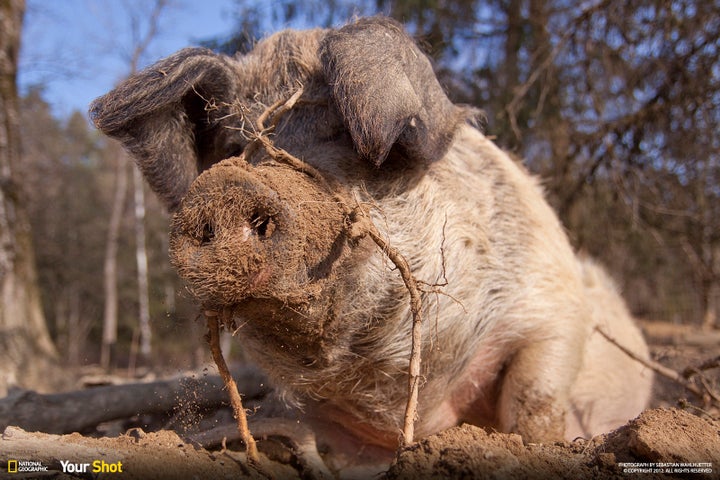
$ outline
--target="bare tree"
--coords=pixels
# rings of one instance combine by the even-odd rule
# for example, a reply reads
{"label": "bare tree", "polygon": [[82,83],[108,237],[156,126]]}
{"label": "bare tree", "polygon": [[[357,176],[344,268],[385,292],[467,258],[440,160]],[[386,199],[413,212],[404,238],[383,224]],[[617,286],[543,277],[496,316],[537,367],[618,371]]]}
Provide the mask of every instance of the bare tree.
{"label": "bare tree", "polygon": [[48,332],[39,297],[29,223],[24,210],[22,186],[16,172],[20,157],[19,112],[16,79],[22,22],[25,5],[24,0],[2,0],[0,4],[0,298],[0,395],[6,394],[9,387],[16,385],[41,389],[48,387],[48,379],[57,378],[52,372],[57,354]]}
{"label": "bare tree", "polygon": [[104,266],[104,283],[105,301],[103,323],[103,331],[101,353],[101,365],[105,370],[110,367],[117,338],[118,310],[117,263],[117,253],[122,216],[124,208],[127,190],[127,156],[119,147],[115,156],[115,175],[116,179],[110,220],[107,237]]}
{"label": "bare tree", "polygon": [[148,261],[146,244],[145,221],[145,209],[144,186],[142,175],[138,168],[134,168],[133,171],[135,232],[136,244],[136,257],[138,280],[139,326],[140,353],[146,359],[151,353],[151,334],[149,305],[148,280]]}
{"label": "bare tree", "polygon": [[578,5],[564,0],[487,1],[491,14],[477,30],[486,34],[477,37],[486,47],[496,41],[505,46],[482,68],[463,68],[467,82],[488,86],[487,103],[479,96],[468,101],[482,105],[489,113],[491,133],[498,135],[498,143],[519,153],[532,171],[540,175],[552,201],[578,247],[596,255],[609,265],[626,289],[628,299],[638,313],[655,319],[664,318],[716,327],[720,290],[720,237],[718,233],[720,162],[718,136],[720,92],[718,77],[720,41],[720,6],[718,2],[654,0],[637,1],[599,0]]}
{"label": "bare tree", "polygon": [[[148,286],[148,262],[145,241],[146,236],[144,227],[145,217],[144,183],[139,168],[133,168],[135,213],[136,251],[136,256],[138,276],[138,292],[139,308],[140,352],[143,358],[148,358],[151,353],[151,335]],[[140,22],[137,16],[131,16],[131,22],[134,46],[130,61],[130,74],[137,73],[139,60],[158,33],[160,16],[168,4],[167,0],[156,0],[153,5],[144,34],[140,33]]]}
{"label": "bare tree", "polygon": [[[118,301],[117,288],[117,243],[124,202],[124,193],[127,187],[125,163],[127,156],[123,155],[123,159],[118,159],[118,182],[108,238],[108,244],[105,263],[106,302],[101,363],[106,369],[110,364],[110,357],[111,346],[115,344],[117,335],[117,305]],[[139,331],[140,353],[145,359],[151,355],[151,334],[148,283],[148,261],[146,245],[144,183],[138,169],[134,167],[133,174],[134,227],[135,231],[139,316]],[[169,3],[165,0],[156,0],[152,5],[152,9],[147,19],[142,18],[147,15],[145,10],[128,8],[132,39],[132,48],[129,58],[129,74],[136,73],[141,58],[146,52],[153,39],[157,36],[160,16]],[[142,31],[143,20],[146,20],[146,29]],[[131,365],[135,365],[135,358],[130,358]],[[137,351],[133,347],[132,352]]]}

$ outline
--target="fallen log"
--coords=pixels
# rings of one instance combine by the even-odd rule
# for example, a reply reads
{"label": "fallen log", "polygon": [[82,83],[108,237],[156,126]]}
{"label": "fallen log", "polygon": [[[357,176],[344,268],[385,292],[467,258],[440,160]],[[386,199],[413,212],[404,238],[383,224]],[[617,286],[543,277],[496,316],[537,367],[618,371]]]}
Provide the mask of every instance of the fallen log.
{"label": "fallen log", "polygon": [[[102,386],[63,393],[45,394],[24,390],[13,392],[0,400],[0,431],[11,425],[25,430],[59,434],[86,431],[104,422],[131,417],[140,414],[155,414],[169,412],[180,405],[190,403],[200,409],[212,408],[229,402],[221,377],[217,375],[197,376],[188,376],[162,381]],[[246,367],[232,372],[243,395],[250,399],[263,397],[268,391],[266,378],[254,368]]]}

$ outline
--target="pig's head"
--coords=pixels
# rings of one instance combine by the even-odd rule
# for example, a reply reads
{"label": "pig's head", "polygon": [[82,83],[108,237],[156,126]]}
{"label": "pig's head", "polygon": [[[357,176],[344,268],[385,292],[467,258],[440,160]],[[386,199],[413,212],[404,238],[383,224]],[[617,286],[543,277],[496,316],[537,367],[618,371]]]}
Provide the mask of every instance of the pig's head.
{"label": "pig's head", "polygon": [[[452,104],[442,91],[428,60],[398,23],[385,18],[364,19],[337,30],[285,31],[265,39],[248,54],[229,58],[204,49],[186,49],[142,71],[93,103],[90,114],[98,128],[121,141],[134,157],[151,187],[175,214],[171,236],[171,257],[179,272],[206,308],[227,309],[248,320],[243,333],[270,343],[275,330],[278,343],[296,351],[307,365],[327,360],[354,328],[336,325],[343,308],[343,296],[353,288],[354,274],[371,250],[348,235],[348,208],[337,198],[351,198],[352,189],[363,188],[372,195],[401,191],[404,177],[421,175],[426,166],[444,156],[459,125],[469,116],[467,111]],[[311,166],[333,182],[321,185],[312,175],[279,162],[263,148],[248,150],[257,132],[257,121],[270,106],[290,97],[301,85],[304,92],[291,109],[267,121],[276,124],[267,137],[275,145]]]}

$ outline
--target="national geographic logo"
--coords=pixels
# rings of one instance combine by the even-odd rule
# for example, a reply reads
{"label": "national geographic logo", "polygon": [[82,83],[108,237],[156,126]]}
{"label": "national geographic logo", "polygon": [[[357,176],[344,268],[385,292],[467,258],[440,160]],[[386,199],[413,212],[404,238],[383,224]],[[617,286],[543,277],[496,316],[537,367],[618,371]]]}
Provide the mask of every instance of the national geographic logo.
{"label": "national geographic logo", "polygon": [[49,468],[41,463],[43,462],[36,461],[15,460],[8,460],[7,465],[7,473],[28,473],[47,472]]}
{"label": "national geographic logo", "polygon": [[[123,473],[123,463],[119,461],[111,463],[104,460],[95,460],[90,463],[78,463],[65,460],[60,460],[60,465],[63,473]],[[29,473],[48,472],[49,468],[38,461],[16,460],[7,460],[7,473],[14,474],[14,473],[21,474]]]}

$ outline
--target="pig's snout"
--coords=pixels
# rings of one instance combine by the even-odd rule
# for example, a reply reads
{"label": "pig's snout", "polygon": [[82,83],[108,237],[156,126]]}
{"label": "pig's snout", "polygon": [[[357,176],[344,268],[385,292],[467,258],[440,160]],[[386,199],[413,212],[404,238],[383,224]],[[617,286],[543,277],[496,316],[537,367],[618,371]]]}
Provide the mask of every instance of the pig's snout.
{"label": "pig's snout", "polygon": [[192,292],[207,305],[225,305],[237,303],[249,297],[259,298],[273,296],[273,281],[279,272],[274,253],[281,249],[282,238],[292,227],[292,214],[286,201],[284,205],[276,191],[267,185],[254,172],[241,166],[221,164],[206,172],[197,179],[173,219],[170,243],[171,260],[181,276],[187,281]]}
{"label": "pig's snout", "polygon": [[269,162],[254,166],[232,159],[221,162],[201,174],[193,184],[173,219],[170,238],[170,253],[172,262],[195,296],[207,307],[227,307],[251,299],[275,300],[284,305],[307,305],[333,280],[336,269],[348,253],[345,240],[345,215],[333,192],[329,192],[305,173],[285,165]]}
{"label": "pig's snout", "polygon": [[[241,241],[246,242],[254,239],[265,240],[269,239],[275,231],[276,223],[272,215],[264,213],[254,212],[240,227],[240,233]],[[208,218],[202,225],[202,233],[199,240],[199,246],[203,247],[212,243],[216,237],[215,230],[218,223],[214,218]]]}

